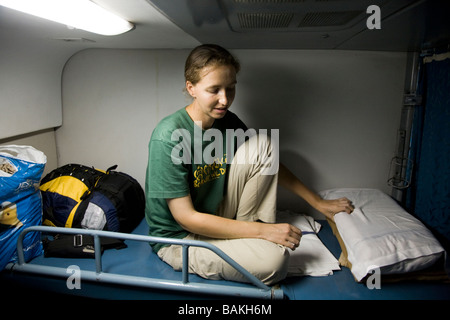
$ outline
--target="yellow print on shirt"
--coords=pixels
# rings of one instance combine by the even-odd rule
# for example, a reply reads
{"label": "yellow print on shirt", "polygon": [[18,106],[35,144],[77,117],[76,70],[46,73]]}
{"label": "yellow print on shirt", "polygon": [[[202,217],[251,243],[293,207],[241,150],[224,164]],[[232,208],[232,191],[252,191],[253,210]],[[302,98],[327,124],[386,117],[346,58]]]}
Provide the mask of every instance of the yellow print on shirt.
{"label": "yellow print on shirt", "polygon": [[226,155],[224,155],[223,159],[216,158],[212,164],[199,165],[194,172],[194,188],[198,188],[205,183],[212,181],[218,178],[226,173]]}

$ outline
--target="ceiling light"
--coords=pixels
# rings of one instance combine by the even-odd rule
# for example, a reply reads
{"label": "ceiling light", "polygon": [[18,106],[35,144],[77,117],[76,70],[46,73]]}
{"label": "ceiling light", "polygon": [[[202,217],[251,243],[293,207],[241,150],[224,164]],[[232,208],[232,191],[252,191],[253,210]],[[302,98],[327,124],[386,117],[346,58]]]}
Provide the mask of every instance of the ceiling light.
{"label": "ceiling light", "polygon": [[95,33],[109,36],[121,34],[131,30],[135,25],[125,20],[106,10],[89,0],[0,0],[0,5],[29,14],[60,23],[79,29]]}

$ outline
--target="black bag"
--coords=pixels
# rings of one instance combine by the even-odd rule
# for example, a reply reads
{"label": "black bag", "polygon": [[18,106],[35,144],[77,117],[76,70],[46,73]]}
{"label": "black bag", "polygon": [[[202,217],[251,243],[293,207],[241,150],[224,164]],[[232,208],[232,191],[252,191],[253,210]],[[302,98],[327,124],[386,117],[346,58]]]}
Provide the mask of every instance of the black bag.
{"label": "black bag", "polygon": [[129,233],[140,223],[144,216],[145,206],[145,197],[143,189],[135,179],[125,173],[113,171],[117,166],[110,167],[107,172],[77,164],[68,164],[52,171],[42,179],[40,186],[43,202],[43,224],[52,226],[94,229]]}
{"label": "black bag", "polygon": [[[43,225],[73,228],[80,228],[101,230],[130,233],[143,220],[145,208],[145,197],[143,189],[135,179],[125,173],[114,171],[117,167],[116,165],[104,171],[77,164],[68,164],[52,171],[41,180],[40,187],[43,203]],[[67,253],[58,248],[65,248],[74,243],[74,235],[65,236],[59,235],[55,240],[45,242],[46,247],[51,249],[51,256],[58,256],[58,249],[61,255],[67,257]],[[78,251],[85,252],[90,251],[75,247],[67,251],[74,254],[68,256],[77,257]]]}

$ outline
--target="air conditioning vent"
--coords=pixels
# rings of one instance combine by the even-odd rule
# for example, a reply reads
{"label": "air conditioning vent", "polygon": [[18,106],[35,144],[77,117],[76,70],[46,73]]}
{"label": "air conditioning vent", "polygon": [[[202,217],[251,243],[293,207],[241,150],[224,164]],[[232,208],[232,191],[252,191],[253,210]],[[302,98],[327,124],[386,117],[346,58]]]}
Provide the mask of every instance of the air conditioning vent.
{"label": "air conditioning vent", "polygon": [[303,18],[297,27],[303,28],[304,27],[313,27],[336,26],[343,26],[350,22],[355,18],[363,12],[361,11],[343,11],[341,12],[315,12],[307,13]]}
{"label": "air conditioning vent", "polygon": [[289,13],[238,13],[238,19],[241,29],[266,29],[287,28],[289,25],[294,15],[295,14]]}

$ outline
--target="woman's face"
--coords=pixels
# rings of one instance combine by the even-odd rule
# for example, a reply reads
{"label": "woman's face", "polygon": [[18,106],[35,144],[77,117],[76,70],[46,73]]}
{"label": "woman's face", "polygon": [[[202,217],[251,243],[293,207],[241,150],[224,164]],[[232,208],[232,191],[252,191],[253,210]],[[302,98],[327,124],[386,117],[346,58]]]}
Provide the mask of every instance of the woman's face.
{"label": "woman's face", "polygon": [[212,66],[206,67],[200,72],[201,80],[194,85],[189,81],[186,82],[186,88],[190,95],[194,98],[194,102],[189,107],[192,114],[190,114],[194,121],[202,121],[203,130],[211,127],[215,120],[224,117],[228,109],[231,105],[235,97],[236,73],[233,66]]}

